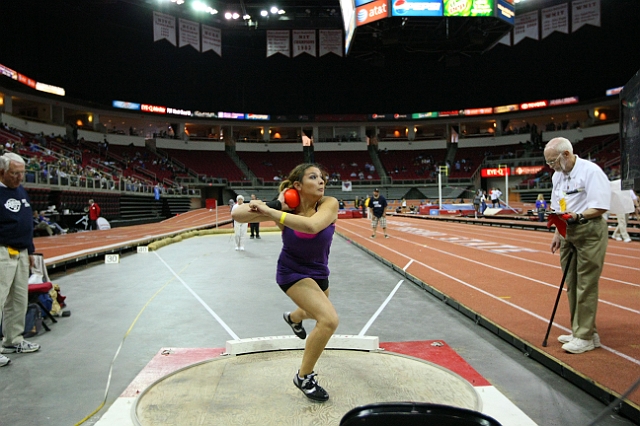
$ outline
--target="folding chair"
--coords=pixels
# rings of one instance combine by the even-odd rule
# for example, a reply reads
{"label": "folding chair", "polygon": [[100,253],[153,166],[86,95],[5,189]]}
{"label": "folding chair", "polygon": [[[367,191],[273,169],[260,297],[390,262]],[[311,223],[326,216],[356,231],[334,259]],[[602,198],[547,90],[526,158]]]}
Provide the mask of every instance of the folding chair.
{"label": "folding chair", "polygon": [[457,407],[436,404],[415,402],[391,402],[371,404],[354,408],[344,415],[340,422],[340,426],[383,426],[387,425],[402,426],[502,426],[495,419],[475,411]]}
{"label": "folding chair", "polygon": [[[43,255],[39,253],[33,253],[34,265],[31,269],[31,273],[30,282],[35,281],[28,285],[28,293],[29,303],[36,303],[45,314],[46,318],[50,319],[53,323],[57,323],[57,321],[47,308],[43,305],[39,299],[39,296],[43,294],[48,294],[53,287],[53,285],[49,278]],[[61,307],[65,306],[64,302],[65,296],[58,294],[57,297],[57,301]],[[50,331],[50,328],[43,322],[43,327],[46,331]]]}

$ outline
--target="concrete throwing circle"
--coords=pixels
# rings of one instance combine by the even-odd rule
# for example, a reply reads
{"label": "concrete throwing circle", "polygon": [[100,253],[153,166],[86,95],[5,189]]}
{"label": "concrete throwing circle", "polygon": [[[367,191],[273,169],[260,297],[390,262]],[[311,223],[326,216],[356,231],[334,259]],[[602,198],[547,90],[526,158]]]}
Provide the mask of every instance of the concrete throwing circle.
{"label": "concrete throwing circle", "polygon": [[134,424],[147,426],[156,425],[279,425],[338,425],[342,417],[352,408],[370,403],[407,401],[443,404],[481,411],[481,400],[471,384],[453,372],[424,360],[388,352],[370,352],[347,350],[325,350],[316,366],[319,382],[329,393],[331,399],[324,403],[317,403],[307,399],[292,382],[293,377],[299,367],[302,355],[300,349],[257,353],[217,358],[186,367],[162,378],[151,385],[137,398],[132,415]]}

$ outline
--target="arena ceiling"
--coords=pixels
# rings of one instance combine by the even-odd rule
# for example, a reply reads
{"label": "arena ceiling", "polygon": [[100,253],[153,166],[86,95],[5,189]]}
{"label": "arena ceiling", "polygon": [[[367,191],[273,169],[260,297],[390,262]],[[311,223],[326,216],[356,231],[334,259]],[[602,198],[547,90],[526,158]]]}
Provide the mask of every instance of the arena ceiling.
{"label": "arena ceiling", "polygon": [[[210,111],[233,111],[276,114],[413,112],[483,107],[572,96],[587,100],[603,97],[606,89],[623,85],[640,69],[640,24],[640,0],[601,0],[602,26],[584,26],[575,34],[554,33],[542,40],[525,39],[513,47],[495,43],[505,32],[504,24],[493,19],[414,19],[390,18],[357,28],[351,53],[345,57],[329,54],[319,58],[302,55],[290,59],[279,54],[266,58],[266,29],[342,28],[339,0],[285,0],[273,3],[259,0],[217,2],[220,14],[201,18],[171,2],[152,0],[1,0],[0,5],[0,26],[4,34],[0,41],[0,63],[37,80],[65,88],[68,98],[92,101],[100,105],[110,105],[112,99]],[[165,41],[153,42],[152,11],[158,11],[220,27],[223,31],[222,57],[210,51],[203,54],[188,46],[179,48]],[[516,5],[516,13],[547,7],[571,0],[529,0]],[[227,21],[222,16],[227,7],[252,16],[251,24],[243,20]],[[259,10],[275,4],[287,13],[266,19],[258,19]]]}

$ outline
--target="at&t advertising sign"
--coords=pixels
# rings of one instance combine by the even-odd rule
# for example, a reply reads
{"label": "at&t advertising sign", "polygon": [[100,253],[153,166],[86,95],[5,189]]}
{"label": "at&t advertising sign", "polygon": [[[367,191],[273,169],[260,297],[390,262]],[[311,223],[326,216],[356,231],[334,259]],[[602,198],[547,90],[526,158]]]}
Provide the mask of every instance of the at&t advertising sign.
{"label": "at&t advertising sign", "polygon": [[388,6],[388,0],[378,0],[356,8],[356,22],[357,26],[364,25],[381,19],[389,17]]}

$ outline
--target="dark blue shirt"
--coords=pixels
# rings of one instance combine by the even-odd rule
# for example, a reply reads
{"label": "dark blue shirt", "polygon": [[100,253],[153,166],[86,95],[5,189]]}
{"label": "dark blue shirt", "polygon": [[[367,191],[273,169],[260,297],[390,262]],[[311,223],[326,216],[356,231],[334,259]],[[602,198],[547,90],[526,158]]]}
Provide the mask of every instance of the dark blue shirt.
{"label": "dark blue shirt", "polygon": [[16,249],[28,249],[29,254],[34,253],[35,249],[33,243],[33,213],[26,190],[22,186],[12,189],[5,186],[0,186],[0,245],[5,246],[9,246]]}
{"label": "dark blue shirt", "polygon": [[380,195],[377,198],[373,197],[370,200],[369,207],[372,208],[373,215],[379,218],[385,215],[385,211],[387,206],[387,202],[384,196]]}

